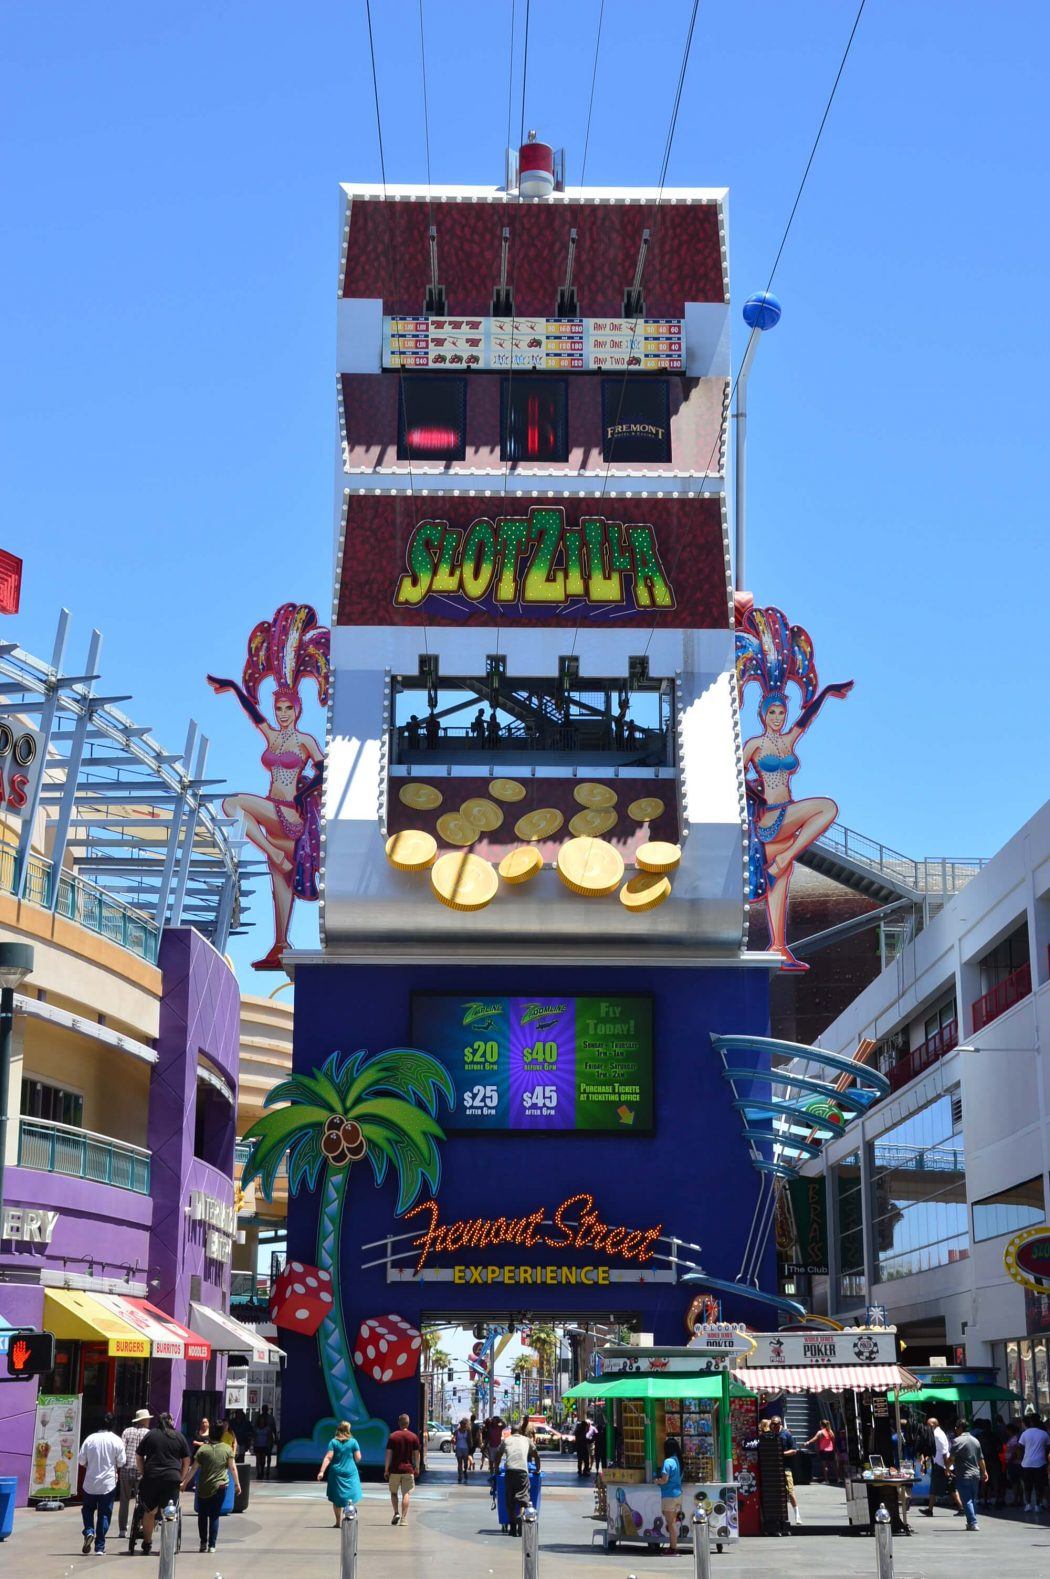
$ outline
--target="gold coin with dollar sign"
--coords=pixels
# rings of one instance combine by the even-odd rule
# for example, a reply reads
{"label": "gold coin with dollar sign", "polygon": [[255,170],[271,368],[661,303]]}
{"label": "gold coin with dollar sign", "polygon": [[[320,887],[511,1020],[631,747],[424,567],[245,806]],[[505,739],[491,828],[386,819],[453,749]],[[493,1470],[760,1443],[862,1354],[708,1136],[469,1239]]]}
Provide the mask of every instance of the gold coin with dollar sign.
{"label": "gold coin with dollar sign", "polygon": [[613,828],[618,820],[616,811],[611,808],[599,810],[590,809],[583,810],[572,817],[568,825],[571,833],[575,836],[602,836]]}
{"label": "gold coin with dollar sign", "polygon": [[638,822],[650,822],[661,816],[665,809],[664,801],[656,797],[643,797],[631,802],[627,809],[629,817]]}
{"label": "gold coin with dollar sign", "polygon": [[558,851],[557,870],[562,882],[574,892],[589,897],[602,897],[615,891],[624,874],[624,860],[613,846],[602,839],[590,837],[576,837],[566,842]]}
{"label": "gold coin with dollar sign", "polygon": [[586,780],[576,785],[572,794],[577,803],[587,808],[596,809],[610,808],[617,804],[617,795],[611,787],[601,783]]}
{"label": "gold coin with dollar sign", "polygon": [[443,796],[437,788],[429,784],[412,781],[403,785],[399,790],[398,797],[401,803],[415,810],[433,810],[442,804]]}
{"label": "gold coin with dollar sign", "polygon": [[528,845],[518,847],[511,851],[500,861],[498,869],[499,875],[508,884],[519,885],[528,881],[543,868],[543,860],[541,854],[534,846]]}
{"label": "gold coin with dollar sign", "polygon": [[449,908],[459,911],[477,911],[488,905],[497,894],[499,880],[493,866],[481,857],[461,850],[443,855],[431,870],[431,884],[436,897]]}
{"label": "gold coin with dollar sign", "polygon": [[437,834],[444,843],[462,846],[468,846],[474,843],[478,836],[479,830],[475,824],[460,813],[452,812],[442,815],[437,821]]}
{"label": "gold coin with dollar sign", "polygon": [[494,778],[489,785],[489,793],[496,799],[506,803],[519,802],[525,798],[527,792],[525,786],[516,781],[506,778]]}
{"label": "gold coin with dollar sign", "polygon": [[626,909],[634,913],[641,913],[654,909],[671,895],[672,887],[669,879],[661,873],[645,871],[630,878],[620,891],[619,899]]}
{"label": "gold coin with dollar sign", "polygon": [[491,832],[500,827],[504,820],[504,812],[491,800],[484,797],[477,797],[466,800],[460,807],[460,814],[482,832]]}
{"label": "gold coin with dollar sign", "polygon": [[542,808],[526,814],[519,819],[514,830],[517,837],[525,841],[534,842],[550,837],[562,827],[564,820],[562,812],[555,808]]}
{"label": "gold coin with dollar sign", "polygon": [[423,830],[403,830],[388,837],[385,847],[386,855],[391,865],[400,870],[417,871],[429,868],[434,863],[437,852],[436,842],[431,834]]}

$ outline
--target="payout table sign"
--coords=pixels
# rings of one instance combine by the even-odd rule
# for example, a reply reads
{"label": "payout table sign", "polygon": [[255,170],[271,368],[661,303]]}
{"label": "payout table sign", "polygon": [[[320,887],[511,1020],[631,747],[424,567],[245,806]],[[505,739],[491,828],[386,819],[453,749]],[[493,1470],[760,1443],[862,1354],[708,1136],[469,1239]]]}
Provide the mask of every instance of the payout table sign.
{"label": "payout table sign", "polygon": [[482,999],[440,995],[416,995],[413,1001],[413,1043],[436,1057],[447,1068],[456,1090],[455,1111],[447,1127],[453,1130],[606,1132],[651,1130],[653,1120],[651,999],[647,997],[486,997]]}

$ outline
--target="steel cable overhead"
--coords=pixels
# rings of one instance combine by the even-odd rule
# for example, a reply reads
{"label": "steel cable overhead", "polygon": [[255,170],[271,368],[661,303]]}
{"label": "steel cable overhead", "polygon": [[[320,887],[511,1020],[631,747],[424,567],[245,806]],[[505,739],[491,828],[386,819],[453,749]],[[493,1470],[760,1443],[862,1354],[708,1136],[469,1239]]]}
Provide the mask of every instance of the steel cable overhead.
{"label": "steel cable overhead", "polygon": [[[778,269],[803,196],[856,35],[867,1],[860,0],[805,166],[768,277],[765,290],[770,290]],[[732,380],[726,405],[727,412],[731,409],[739,381],[740,373],[739,368]],[[708,474],[721,440],[720,434],[709,454],[704,473]],[[647,655],[656,626],[652,624],[644,651]],[[748,347],[758,330],[752,329],[747,342]]]}

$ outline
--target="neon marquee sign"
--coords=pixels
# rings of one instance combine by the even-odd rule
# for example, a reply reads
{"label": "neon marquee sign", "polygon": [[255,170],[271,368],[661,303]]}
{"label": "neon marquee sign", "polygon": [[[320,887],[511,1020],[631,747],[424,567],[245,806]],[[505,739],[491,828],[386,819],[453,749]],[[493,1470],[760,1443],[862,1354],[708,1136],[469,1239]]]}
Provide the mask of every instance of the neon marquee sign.
{"label": "neon marquee sign", "polygon": [[652,524],[615,522],[598,515],[580,517],[578,526],[567,526],[563,506],[532,506],[526,516],[479,517],[464,529],[439,519],[420,522],[411,534],[406,549],[406,571],[398,580],[393,599],[395,608],[414,608],[432,597],[462,596],[476,604],[490,597],[494,603],[541,607],[562,606],[578,598],[596,606],[620,606],[628,610],[674,610],[675,592],[664,565]]}
{"label": "neon marquee sign", "polygon": [[[415,1271],[420,1273],[432,1255],[457,1253],[465,1249],[487,1249],[502,1245],[568,1252],[588,1250],[601,1255],[643,1264],[650,1260],[663,1228],[662,1222],[644,1229],[610,1225],[602,1219],[589,1192],[581,1192],[564,1200],[551,1215],[543,1204],[524,1216],[467,1219],[441,1224],[438,1203],[430,1198],[404,1214],[406,1220],[425,1213],[428,1220],[423,1233],[412,1242],[419,1253]],[[569,1222],[566,1217],[574,1207],[579,1209],[578,1222]]]}

